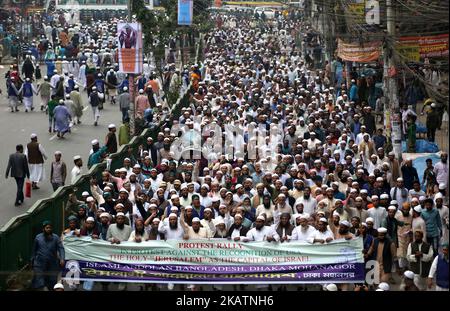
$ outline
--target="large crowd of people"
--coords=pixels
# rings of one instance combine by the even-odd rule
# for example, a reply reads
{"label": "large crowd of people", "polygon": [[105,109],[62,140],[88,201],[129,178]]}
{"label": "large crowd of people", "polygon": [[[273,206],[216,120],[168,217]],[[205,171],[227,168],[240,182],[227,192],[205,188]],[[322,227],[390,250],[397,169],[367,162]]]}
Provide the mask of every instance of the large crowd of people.
{"label": "large crowd of people", "polygon": [[[314,68],[317,62],[306,61],[302,46],[311,40],[304,22],[280,15],[276,20],[262,22],[251,17],[244,20],[224,15],[215,29],[206,35],[203,62],[192,67],[187,80],[192,85],[193,93],[189,102],[171,128],[162,128],[154,141],[150,136],[135,155],[132,151],[123,162],[123,167],[114,171],[104,171],[101,180],[92,179],[91,189],[80,197],[73,196],[66,208],[68,226],[60,237],[52,232],[51,223],[43,223],[44,232],[36,238],[33,251],[36,269],[35,286],[52,288],[58,279],[45,280],[42,270],[52,258],[63,258],[64,251],[59,241],[68,236],[87,236],[115,243],[126,241],[201,239],[228,239],[241,242],[262,241],[281,243],[296,241],[313,244],[325,244],[336,240],[362,238],[365,261],[374,260],[379,266],[379,274],[371,284],[326,284],[324,290],[389,290],[395,282],[394,273],[402,276],[401,290],[448,290],[448,153],[441,152],[439,162],[427,161],[425,172],[418,172],[410,159],[399,159],[390,147],[368,99],[372,82],[358,76],[348,85],[338,79],[327,62],[321,69]],[[100,26],[84,38],[84,49],[80,49],[73,37],[65,46],[49,45],[56,37],[43,39],[48,45],[46,52],[33,57],[47,61],[47,80],[56,93],[58,80],[63,91],[54,99],[63,103],[70,100],[77,84],[88,90],[90,98],[97,96],[94,87],[103,94],[109,86],[121,85],[127,79],[114,70],[113,38],[108,37],[108,27]],[[117,90],[125,92],[131,87],[136,87],[138,107],[157,107],[162,100],[150,73],[149,82],[136,81],[136,86],[127,85]],[[97,145],[93,153],[98,161],[107,148]],[[127,101],[121,93],[117,100],[124,108],[125,119]],[[108,82],[109,73],[117,75],[115,82]],[[45,235],[53,243],[42,246]],[[54,260],[50,269],[57,270],[58,262]],[[14,84],[12,73],[8,83]],[[144,96],[149,89],[153,96]],[[99,115],[93,110],[96,123]],[[66,39],[60,32],[61,43]],[[367,85],[361,87],[362,78]]]}

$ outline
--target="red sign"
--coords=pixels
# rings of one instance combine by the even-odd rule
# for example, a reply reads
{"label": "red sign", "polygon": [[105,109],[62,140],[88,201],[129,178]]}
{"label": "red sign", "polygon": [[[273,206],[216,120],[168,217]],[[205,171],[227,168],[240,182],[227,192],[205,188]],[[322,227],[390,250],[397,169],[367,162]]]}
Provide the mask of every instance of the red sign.
{"label": "red sign", "polygon": [[449,34],[443,34],[441,35],[430,36],[416,37],[402,37],[398,40],[402,43],[400,44],[405,44],[409,45],[414,46],[414,45],[419,47],[420,58],[445,57],[449,56]]}

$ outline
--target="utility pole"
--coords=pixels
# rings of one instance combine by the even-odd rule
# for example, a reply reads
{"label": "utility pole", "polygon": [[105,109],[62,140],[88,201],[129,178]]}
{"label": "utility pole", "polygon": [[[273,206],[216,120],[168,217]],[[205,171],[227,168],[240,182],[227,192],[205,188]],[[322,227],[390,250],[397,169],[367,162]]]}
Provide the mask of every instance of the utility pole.
{"label": "utility pole", "polygon": [[[135,127],[135,96],[134,74],[130,73],[128,78],[129,80],[130,105],[130,111],[129,115],[130,119],[129,124],[130,122],[130,137],[132,137],[136,134]],[[128,14],[128,20],[127,18],[128,23],[132,23],[132,0],[128,0],[127,2]]]}
{"label": "utility pole", "polygon": [[387,39],[383,46],[384,68],[383,74],[384,78],[383,84],[384,90],[384,109],[385,113],[384,124],[387,130],[387,134],[392,144],[392,147],[397,159],[401,161],[402,153],[401,146],[402,136],[402,132],[401,128],[402,124],[401,116],[398,97],[398,91],[395,76],[396,69],[393,50],[394,46],[390,43],[395,42],[395,14],[392,6],[393,4],[392,0],[386,0],[386,18],[387,33],[388,41]]}

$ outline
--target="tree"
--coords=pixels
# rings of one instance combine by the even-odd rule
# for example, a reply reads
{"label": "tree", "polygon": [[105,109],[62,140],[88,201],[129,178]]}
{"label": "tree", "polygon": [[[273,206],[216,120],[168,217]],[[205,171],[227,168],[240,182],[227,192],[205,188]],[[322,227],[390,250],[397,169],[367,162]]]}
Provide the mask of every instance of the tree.
{"label": "tree", "polygon": [[195,38],[199,37],[200,33],[208,32],[214,26],[213,22],[209,18],[208,8],[210,4],[211,0],[195,0],[193,11],[193,22],[191,26],[179,26],[177,20],[178,0],[161,0],[160,4],[163,10],[151,10],[147,9],[143,0],[132,0],[132,12],[136,15],[136,19],[141,23],[144,37],[144,53],[148,53],[152,51],[154,56],[156,69],[160,77],[163,79],[163,70],[166,62],[165,57],[165,50],[171,38],[175,38],[178,42],[182,43],[182,38],[188,36],[192,50],[195,54]]}

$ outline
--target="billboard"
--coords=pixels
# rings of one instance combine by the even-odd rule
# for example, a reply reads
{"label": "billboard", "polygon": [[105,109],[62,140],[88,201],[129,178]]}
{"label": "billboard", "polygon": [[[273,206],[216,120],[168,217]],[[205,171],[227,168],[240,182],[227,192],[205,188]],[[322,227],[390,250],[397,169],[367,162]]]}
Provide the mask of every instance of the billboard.
{"label": "billboard", "polygon": [[188,26],[192,24],[193,14],[193,0],[178,0],[178,25],[188,25]]}
{"label": "billboard", "polygon": [[143,68],[143,54],[142,31],[142,27],[140,23],[118,23],[117,28],[117,35],[119,59],[119,70],[125,73],[135,73],[133,74],[141,73]]}

